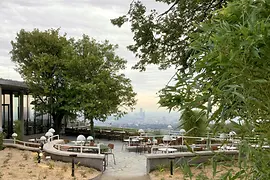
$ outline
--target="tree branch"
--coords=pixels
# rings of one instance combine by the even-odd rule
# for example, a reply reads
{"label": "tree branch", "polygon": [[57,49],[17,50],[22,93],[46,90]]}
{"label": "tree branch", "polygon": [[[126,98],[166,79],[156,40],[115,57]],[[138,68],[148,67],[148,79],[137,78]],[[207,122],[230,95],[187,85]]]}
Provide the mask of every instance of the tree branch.
{"label": "tree branch", "polygon": [[157,17],[160,18],[165,15],[169,12],[177,5],[180,0],[176,0],[169,9],[164,12]]}

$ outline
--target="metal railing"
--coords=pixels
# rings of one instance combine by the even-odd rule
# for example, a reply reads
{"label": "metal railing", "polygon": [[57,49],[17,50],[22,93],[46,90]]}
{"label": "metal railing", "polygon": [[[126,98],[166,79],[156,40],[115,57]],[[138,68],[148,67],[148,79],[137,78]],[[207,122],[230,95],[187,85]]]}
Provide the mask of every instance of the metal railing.
{"label": "metal railing", "polygon": [[34,147],[39,148],[40,146],[40,144],[38,143],[29,142],[17,140],[15,139],[4,139],[4,143],[8,143],[13,144],[23,145],[25,147]]}
{"label": "metal railing", "polygon": [[56,137],[58,141],[59,139],[59,135],[54,135],[52,136],[47,139],[47,142],[51,142],[51,141],[55,140]]}
{"label": "metal railing", "polygon": [[78,149],[80,153],[83,153],[90,150],[91,149],[97,149],[99,155],[100,153],[101,155],[101,151],[100,144],[97,144],[97,146],[81,146],[83,145],[79,146],[75,145],[61,144],[55,144],[54,147],[55,148],[58,150],[63,151],[64,148],[65,150],[72,149],[76,149],[78,152]]}

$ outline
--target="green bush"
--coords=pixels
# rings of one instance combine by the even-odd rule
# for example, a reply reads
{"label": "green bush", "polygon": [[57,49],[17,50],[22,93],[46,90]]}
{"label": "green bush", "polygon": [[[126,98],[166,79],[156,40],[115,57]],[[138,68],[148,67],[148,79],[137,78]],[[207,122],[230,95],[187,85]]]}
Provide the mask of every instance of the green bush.
{"label": "green bush", "polygon": [[4,149],[3,141],[4,137],[4,133],[2,132],[0,132],[0,151]]}
{"label": "green bush", "polygon": [[22,125],[22,121],[20,120],[16,120],[18,121],[14,121],[15,126],[14,127],[14,132],[18,135],[16,139],[18,140],[22,140],[23,136],[22,135],[22,130],[23,126]]}

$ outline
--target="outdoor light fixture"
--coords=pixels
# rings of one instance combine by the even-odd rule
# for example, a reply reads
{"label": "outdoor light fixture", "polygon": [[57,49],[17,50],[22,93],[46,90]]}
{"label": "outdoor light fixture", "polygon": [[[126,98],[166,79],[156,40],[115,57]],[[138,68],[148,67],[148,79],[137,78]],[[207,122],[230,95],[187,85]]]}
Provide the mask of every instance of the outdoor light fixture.
{"label": "outdoor light fixture", "polygon": [[47,131],[50,132],[53,134],[55,133],[55,130],[52,128],[51,128]]}
{"label": "outdoor light fixture", "polygon": [[48,131],[49,132],[46,132],[45,136],[48,137],[48,141],[49,141],[49,137],[52,137],[53,135],[53,133]]}
{"label": "outdoor light fixture", "polygon": [[86,140],[85,136],[84,135],[80,135],[77,137],[77,141],[81,141],[81,142]]}
{"label": "outdoor light fixture", "polygon": [[206,128],[207,134],[207,147],[209,151],[211,148],[211,143],[210,134],[211,128],[209,127]]}
{"label": "outdoor light fixture", "polygon": [[85,143],[86,139],[84,135],[79,135],[77,138],[77,142],[80,142],[81,148],[81,154],[82,152],[82,146],[84,141]]}
{"label": "outdoor light fixture", "polygon": [[153,139],[153,145],[157,144],[158,143],[157,139]]}
{"label": "outdoor light fixture", "polygon": [[38,154],[37,159],[39,164],[41,160],[41,158],[43,155],[42,151],[40,150],[36,153]]}
{"label": "outdoor light fixture", "polygon": [[220,135],[220,139],[223,140],[224,140],[228,137],[227,136],[225,133],[221,133]]}
{"label": "outdoor light fixture", "polygon": [[169,130],[169,134],[170,134],[172,129],[173,129],[171,125],[168,125],[167,127]]}
{"label": "outdoor light fixture", "polygon": [[91,136],[88,136],[87,139],[87,141],[91,141],[95,139]]}
{"label": "outdoor light fixture", "polygon": [[75,165],[75,163],[74,158],[77,157],[77,154],[71,154],[68,156],[72,157],[72,172],[71,176],[74,177]]}
{"label": "outdoor light fixture", "polygon": [[139,129],[138,131],[141,135],[142,133],[143,135],[144,131],[143,129]]}
{"label": "outdoor light fixture", "polygon": [[236,132],[232,131],[228,133],[230,134],[229,135],[230,139],[232,142],[233,144],[233,136],[237,135],[236,134]]}
{"label": "outdoor light fixture", "polygon": [[13,133],[12,135],[14,142],[15,145],[16,143],[16,139],[18,135],[16,134],[18,133]]}
{"label": "outdoor light fixture", "polygon": [[41,136],[40,138],[40,142],[41,141],[45,142],[47,140],[45,136]]}
{"label": "outdoor light fixture", "polygon": [[186,132],[186,130],[184,129],[180,129],[180,131],[179,131],[182,137],[182,145],[184,145],[184,135]]}
{"label": "outdoor light fixture", "polygon": [[163,142],[167,143],[165,144],[168,145],[171,140],[171,139],[170,135],[164,135],[163,138]]}

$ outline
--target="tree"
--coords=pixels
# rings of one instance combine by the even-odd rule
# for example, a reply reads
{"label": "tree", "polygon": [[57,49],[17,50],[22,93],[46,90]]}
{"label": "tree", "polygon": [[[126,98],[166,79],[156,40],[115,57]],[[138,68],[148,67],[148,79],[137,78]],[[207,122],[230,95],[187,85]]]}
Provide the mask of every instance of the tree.
{"label": "tree", "polygon": [[211,17],[213,11],[219,9],[227,4],[228,0],[156,0],[156,2],[169,6],[167,10],[161,13],[160,13],[155,9],[148,10],[146,6],[141,1],[133,0],[130,6],[130,8],[127,14],[111,20],[112,23],[120,27],[126,22],[131,22],[131,30],[134,35],[133,37],[135,44],[128,46],[128,49],[134,53],[140,60],[133,68],[141,70],[145,70],[148,64],[155,64],[159,65],[160,69],[165,69],[172,66],[172,65],[183,71],[190,66],[189,56],[193,53],[189,48],[190,40],[189,34],[198,30],[197,25]]}
{"label": "tree", "polygon": [[107,117],[113,115],[118,118],[126,114],[130,106],[131,108],[136,104],[135,97],[136,93],[133,92],[130,79],[126,78],[124,74],[120,73],[120,71],[125,69],[126,61],[115,54],[116,45],[109,44],[108,40],[103,43],[99,43],[85,35],[84,35],[82,39],[73,42],[73,46],[77,61],[72,61],[69,65],[71,70],[70,73],[70,78],[73,82],[74,87],[77,91],[78,97],[75,103],[79,104],[79,109],[90,122],[92,135],[94,135],[94,120],[106,121]]}
{"label": "tree", "polygon": [[[115,81],[113,76],[107,74],[110,69],[101,68],[97,69],[104,61],[104,57],[109,58],[112,66],[118,66],[118,69],[114,69],[113,74],[118,70],[123,69],[125,65],[125,61],[121,60],[117,61],[118,56],[114,56],[114,48],[107,42],[103,44],[90,41],[88,37],[84,36],[82,40],[67,39],[65,35],[60,35],[58,30],[51,29],[43,32],[36,29],[31,32],[22,30],[18,33],[15,41],[12,41],[12,49],[11,53],[13,62],[16,63],[18,72],[20,73],[27,84],[35,100],[33,103],[37,111],[51,114],[53,118],[56,133],[60,132],[63,117],[66,115],[71,115],[83,110],[87,117],[105,117],[104,114],[108,115],[114,113],[119,114],[120,105],[124,104],[128,107],[132,108],[135,103],[133,90],[128,79],[124,78],[120,81],[124,85],[115,90],[114,98],[119,100],[117,106],[109,106],[107,111],[103,111],[99,108],[106,108],[103,106],[108,96],[104,98],[102,103],[96,96],[102,93],[101,85],[110,93],[108,89],[110,85],[107,81]],[[123,91],[127,92],[124,96],[119,94]],[[106,79],[103,75],[107,73]],[[91,108],[96,110],[90,112]],[[86,43],[91,46],[85,46]],[[121,65],[117,64],[121,62]],[[126,89],[123,87],[129,87]],[[114,100],[113,98],[110,102]]]}
{"label": "tree", "polygon": [[204,111],[188,109],[184,109],[180,119],[181,124],[180,125],[181,128],[183,128],[187,131],[186,135],[196,137],[200,137],[205,136],[207,124],[206,114]]}
{"label": "tree", "polygon": [[[270,61],[269,57],[270,43],[270,36],[269,32],[270,22],[269,18],[270,10],[270,1],[265,1],[261,0],[255,1],[243,0],[228,3],[227,7],[221,10],[213,12],[212,18],[198,26],[198,31],[190,34],[190,44],[189,48],[193,52],[189,60],[192,63],[189,69],[184,73],[179,73],[176,78],[176,85],[166,87],[161,92],[161,104],[170,108],[182,109],[185,108],[198,108],[206,110],[210,120],[215,120],[217,124],[229,119],[233,124],[236,118],[240,118],[242,123],[237,126],[242,129],[239,132],[241,137],[252,136],[256,135],[259,145],[268,144],[270,138],[268,130],[270,126],[269,120],[270,92]],[[240,159],[239,164],[244,164],[238,174],[245,175],[240,178],[263,179],[269,179],[269,153],[261,148],[252,148],[249,143],[244,140],[240,147],[240,154],[245,155],[245,159]],[[250,129],[255,127],[255,131]],[[248,161],[248,165],[244,163]]]}
{"label": "tree", "polygon": [[69,61],[72,60],[72,51],[70,44],[65,36],[59,35],[59,30],[54,30],[52,29],[42,32],[36,29],[31,32],[28,32],[22,29],[17,35],[16,40],[11,42],[12,46],[11,55],[12,61],[16,63],[18,73],[19,72],[31,91],[31,94],[35,100],[32,102],[35,106],[35,110],[41,112],[48,113],[53,117],[54,123],[54,128],[58,134],[59,133],[62,120],[65,114],[72,112],[72,109],[69,104],[71,98],[70,94],[73,90],[69,88],[69,84],[66,78],[66,72],[65,61]]}

